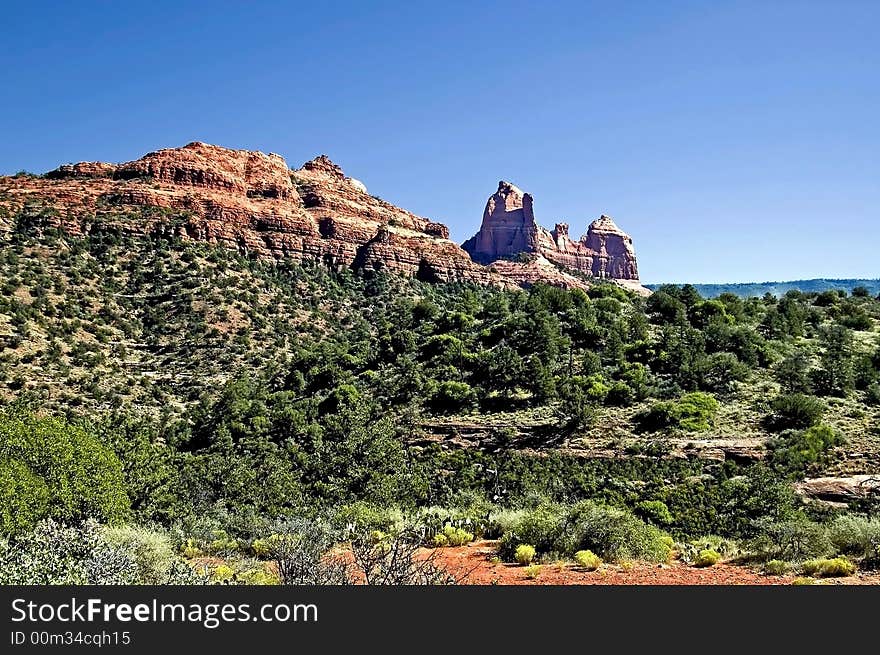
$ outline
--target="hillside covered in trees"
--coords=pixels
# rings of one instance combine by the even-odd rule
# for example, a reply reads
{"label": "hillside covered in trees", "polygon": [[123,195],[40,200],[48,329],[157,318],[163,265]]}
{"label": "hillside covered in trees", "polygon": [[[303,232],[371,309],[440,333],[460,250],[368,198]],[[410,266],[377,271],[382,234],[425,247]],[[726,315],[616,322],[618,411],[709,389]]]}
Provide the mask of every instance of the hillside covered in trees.
{"label": "hillside covered in trees", "polygon": [[[0,557],[7,580],[21,574],[21,555],[59,542],[93,555],[70,558],[70,579],[192,581],[180,561],[220,555],[227,569],[210,568],[215,580],[320,582],[326,570],[285,578],[283,565],[266,570],[261,561],[285,562],[293,537],[323,546],[311,561],[345,540],[383,558],[394,535],[415,534],[408,543],[441,547],[483,537],[496,539],[503,560],[585,559],[585,550],[605,561],[746,557],[810,574],[810,567],[871,566],[880,553],[880,522],[873,487],[863,486],[831,504],[804,497],[804,479],[867,479],[880,468],[880,300],[866,288],[745,298],[727,292],[707,301],[692,287],[660,287],[647,299],[610,284],[594,284],[587,292],[539,285],[520,291],[464,284],[431,284],[391,274],[343,272],[246,258],[230,250],[163,234],[128,236],[115,230],[76,237],[15,219],[0,248],[0,399]],[[98,575],[91,557],[102,552],[126,559],[116,578]],[[146,541],[163,554],[161,569],[143,563]]]}

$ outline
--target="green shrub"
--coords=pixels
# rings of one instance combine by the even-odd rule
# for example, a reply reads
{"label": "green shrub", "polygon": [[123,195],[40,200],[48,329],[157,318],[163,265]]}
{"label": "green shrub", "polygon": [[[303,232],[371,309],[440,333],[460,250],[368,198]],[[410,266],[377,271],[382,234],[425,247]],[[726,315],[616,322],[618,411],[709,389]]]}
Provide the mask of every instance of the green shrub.
{"label": "green shrub", "polygon": [[800,393],[793,393],[775,398],[771,404],[773,413],[768,420],[768,425],[774,430],[797,429],[808,428],[820,422],[825,410],[825,405],[817,398]]}
{"label": "green shrub", "polygon": [[464,382],[454,381],[445,381],[440,383],[436,390],[430,398],[430,406],[437,411],[441,413],[458,413],[472,408],[475,404],[477,399],[477,395],[470,385]]}
{"label": "green shrub", "polygon": [[860,557],[873,561],[880,558],[880,518],[871,518],[849,515],[837,517],[829,526],[828,535],[831,542],[838,553]]}
{"label": "green shrub", "polygon": [[261,562],[251,562],[247,563],[239,563],[235,576],[237,584],[246,585],[258,585],[262,586],[269,585],[276,585],[280,584],[279,577]]}
{"label": "green shrub", "polygon": [[474,535],[460,528],[459,528],[449,525],[445,526],[442,534],[445,538],[448,545],[454,547],[462,546],[473,541]]}
{"label": "green shrub", "polygon": [[703,549],[698,553],[694,563],[694,567],[711,567],[718,563],[721,559],[721,555],[717,551],[710,549]]}
{"label": "green shrub", "polygon": [[796,586],[814,585],[816,582],[813,578],[807,577],[799,577],[792,580],[791,585]]}
{"label": "green shrub", "polygon": [[537,579],[540,574],[542,570],[542,565],[533,564],[525,567],[524,572],[529,579]]}
{"label": "green shrub", "polygon": [[802,564],[802,570],[807,575],[815,577],[846,577],[854,574],[856,570],[855,564],[843,557],[837,557],[832,559],[820,559],[808,560]]}
{"label": "green shrub", "polygon": [[396,529],[401,527],[403,519],[399,511],[395,508],[379,507],[362,501],[344,505],[337,510],[333,518],[334,525],[343,528],[356,531],[377,529],[384,531]]}
{"label": "green shrub", "polygon": [[486,528],[485,537],[492,539],[500,538],[505,534],[509,532],[522,521],[526,513],[526,510],[520,509],[502,509],[490,513]]}
{"label": "green shrub", "polygon": [[664,401],[656,403],[649,409],[638,414],[636,418],[639,429],[646,431],[655,431],[669,429],[696,432],[708,431],[713,425],[718,409],[718,401],[709,394],[701,392],[693,392],[683,396],[676,401]]}
{"label": "green shrub", "polygon": [[502,535],[499,545],[499,555],[506,561],[515,561],[515,555],[517,547],[522,544],[532,545],[542,553],[548,553],[555,550],[561,527],[564,514],[562,508],[550,505],[542,505],[521,515],[519,520],[513,522]]}
{"label": "green shrub", "polygon": [[580,550],[591,550],[606,560],[615,561],[630,559],[653,561],[666,561],[670,554],[669,537],[656,527],[646,523],[628,511],[595,503],[590,501],[583,501],[572,506],[564,515],[564,521],[552,546],[548,551],[555,551],[569,556]]}
{"label": "green shrub", "polygon": [[0,584],[13,585],[96,584],[137,584],[137,566],[132,556],[122,548],[106,543],[100,524],[90,520],[79,526],[66,526],[49,519],[38,522],[31,531],[19,533],[6,541],[0,540]]}
{"label": "green shrub", "polygon": [[866,392],[866,402],[871,405],[876,406],[880,406],[880,384],[876,383],[872,383],[867,387]]}
{"label": "green shrub", "polygon": [[16,459],[7,459],[0,462],[0,533],[17,533],[27,529],[48,514],[50,492],[44,480],[33,472],[28,466]]}
{"label": "green shrub", "polygon": [[766,574],[778,576],[784,575],[791,570],[791,565],[783,560],[774,559],[765,563],[763,569]]}
{"label": "green shrub", "polygon": [[501,539],[499,553],[507,562],[513,560],[516,547],[521,544],[533,545],[540,553],[555,553],[562,556],[572,557],[579,550],[591,550],[607,561],[618,561],[624,559],[638,559],[652,561],[666,561],[671,551],[671,540],[659,529],[646,523],[628,511],[595,503],[591,501],[583,501],[566,508],[549,505],[544,505],[524,514],[521,520],[511,526]]}
{"label": "green shrub", "polygon": [[233,568],[226,564],[220,564],[211,571],[211,578],[213,581],[222,583],[231,581],[235,574],[235,572]]}
{"label": "green shrub", "polygon": [[655,500],[641,501],[636,507],[637,513],[649,522],[659,525],[668,525],[673,523],[673,517],[668,507],[663,501]]}
{"label": "green shrub", "polygon": [[522,565],[528,565],[532,563],[536,554],[536,550],[533,546],[526,544],[521,544],[516,547],[515,554],[515,561]]}
{"label": "green shrub", "polygon": [[59,419],[18,416],[0,411],[0,522],[0,532],[12,533],[32,526],[36,520],[47,517],[62,521],[74,521],[90,518],[112,523],[121,521],[129,514],[129,503],[120,460],[109,448],[90,432]]}
{"label": "green shrub", "polygon": [[602,565],[602,559],[589,550],[580,550],[575,553],[574,558],[578,565],[579,565],[588,571],[595,571]]}
{"label": "green shrub", "polygon": [[820,557],[830,554],[833,548],[823,526],[803,518],[796,518],[783,521],[775,521],[771,519],[761,519],[755,522],[755,528],[759,534],[751,540],[750,546],[756,552],[770,559],[799,560],[811,557]]}
{"label": "green shrub", "polygon": [[768,444],[768,463],[777,470],[783,473],[793,475],[802,475],[815,467],[831,462],[831,452],[834,446],[841,444],[843,440],[830,426],[818,425],[799,432],[789,431],[784,432],[777,438]]}
{"label": "green shrub", "polygon": [[637,394],[635,390],[625,382],[621,381],[617,381],[610,388],[605,398],[605,404],[613,406],[626,407],[631,405],[635,402]]}
{"label": "green shrub", "polygon": [[156,585],[165,584],[171,576],[178,558],[170,538],[167,534],[131,525],[106,528],[105,535],[108,542],[123,549],[131,555],[138,569],[138,581],[143,584]]}
{"label": "green shrub", "polygon": [[431,541],[431,545],[436,548],[446,547],[450,544],[446,536],[442,533],[437,533],[432,537]]}
{"label": "green shrub", "polygon": [[99,523],[89,520],[77,526],[66,526],[49,519],[40,521],[32,530],[14,535],[7,540],[0,540],[0,584],[17,585],[91,584],[95,585],[136,584],[203,584],[204,580],[185,563],[174,555],[169,540],[161,535],[137,528],[119,529],[111,535]]}

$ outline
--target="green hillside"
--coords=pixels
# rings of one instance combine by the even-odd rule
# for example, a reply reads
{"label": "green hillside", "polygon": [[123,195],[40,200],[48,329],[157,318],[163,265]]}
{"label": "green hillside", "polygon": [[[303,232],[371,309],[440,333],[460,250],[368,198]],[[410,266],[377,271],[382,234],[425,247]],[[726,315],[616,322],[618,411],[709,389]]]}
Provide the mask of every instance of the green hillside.
{"label": "green hillside", "polygon": [[[283,520],[304,516],[336,531],[355,526],[387,532],[411,524],[422,541],[458,539],[453,530],[501,538],[500,555],[510,559],[526,541],[542,556],[570,557],[586,547],[609,559],[662,559],[707,534],[734,540],[742,550],[795,560],[843,551],[822,537],[820,545],[789,552],[791,534],[827,534],[841,510],[799,500],[792,483],[812,475],[874,473],[880,461],[880,302],[868,292],[787,293],[784,297],[741,298],[729,292],[707,301],[692,287],[665,287],[645,300],[612,285],[597,285],[589,293],[540,286],[524,291],[423,283],[395,276],[358,277],[325,269],[245,259],[232,251],[164,236],[131,237],[95,230],[84,238],[32,230],[18,221],[0,248],[0,395],[4,404],[0,426],[0,531],[22,536],[47,517],[68,522],[90,517],[106,522],[155,526],[187,554],[224,553],[230,560],[267,557],[262,545]],[[616,526],[613,538],[595,531],[610,523]]]}

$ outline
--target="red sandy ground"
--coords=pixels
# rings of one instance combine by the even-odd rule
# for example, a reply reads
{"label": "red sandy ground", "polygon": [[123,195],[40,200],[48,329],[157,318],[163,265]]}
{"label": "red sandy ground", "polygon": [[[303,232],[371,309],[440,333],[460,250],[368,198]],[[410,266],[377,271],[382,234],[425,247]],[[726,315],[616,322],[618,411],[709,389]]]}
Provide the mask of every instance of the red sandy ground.
{"label": "red sandy ground", "polygon": [[[588,572],[571,563],[543,565],[537,579],[527,577],[523,566],[489,561],[495,553],[495,542],[483,540],[463,547],[437,549],[432,556],[435,563],[459,578],[463,584],[498,585],[725,585],[790,585],[797,575],[771,576],[745,566],[722,563],[706,568],[695,568],[680,562],[661,565],[635,562],[628,571],[618,565],[604,564],[598,571]],[[880,584],[880,574],[872,572],[843,578],[821,580],[821,584]],[[433,552],[425,550],[426,557]]]}

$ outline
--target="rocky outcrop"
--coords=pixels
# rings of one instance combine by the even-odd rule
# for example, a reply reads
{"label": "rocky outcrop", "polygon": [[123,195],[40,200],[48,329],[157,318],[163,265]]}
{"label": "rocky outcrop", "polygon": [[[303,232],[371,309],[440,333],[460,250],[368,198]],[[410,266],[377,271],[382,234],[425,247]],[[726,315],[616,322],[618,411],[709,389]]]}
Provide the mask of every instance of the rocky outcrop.
{"label": "rocky outcrop", "polygon": [[28,203],[52,210],[39,212],[39,220],[75,235],[103,228],[127,234],[162,232],[234,248],[251,256],[282,258],[298,262],[318,262],[338,269],[352,267],[368,271],[396,272],[438,281],[461,281],[512,288],[516,283],[474,262],[450,237],[447,227],[369,195],[361,182],[345,175],[341,168],[324,155],[305,163],[300,169],[290,170],[281,155],[231,149],[195,142],[183,147],[159,150],[124,164],[85,163],[64,165],[40,178],[4,178],[0,182],[7,192],[0,201],[12,214]]}
{"label": "rocky outcrop", "polygon": [[638,287],[639,274],[632,239],[616,225],[610,217],[603,215],[589,225],[585,234],[576,242],[570,237],[568,223],[557,223],[552,231],[539,226],[535,219],[533,197],[509,182],[501,181],[496,192],[488,199],[479,232],[461,246],[477,261],[485,264],[517,258],[523,254],[538,255],[554,263],[595,278],[630,281],[636,284],[627,286]]}
{"label": "rocky outcrop", "polygon": [[[281,155],[225,148],[195,141],[181,148],[162,149],[122,164],[91,162],[64,165],[42,177],[0,178],[0,229],[9,231],[14,214],[28,206],[28,225],[54,227],[78,236],[102,229],[124,234],[170,234],[233,248],[250,256],[319,263],[338,269],[395,272],[433,281],[457,281],[511,288],[545,282],[566,287],[589,287],[585,272],[594,276],[638,280],[630,238],[603,216],[578,243],[571,240],[565,223],[549,232],[535,223],[531,197],[510,183],[502,182],[487,204],[481,231],[462,248],[449,239],[449,228],[368,194],[365,184],[348,175],[324,154],[291,171]],[[530,256],[514,261],[508,259],[523,252]]]}
{"label": "rocky outcrop", "polygon": [[111,177],[117,169],[116,165],[103,162],[79,162],[81,163],[63,165],[47,174],[46,177],[50,179],[81,178]]}
{"label": "rocky outcrop", "polygon": [[795,490],[804,497],[832,504],[844,506],[854,502],[862,501],[870,497],[880,494],[880,474],[862,474],[845,477],[826,477],[806,479],[795,484]]}
{"label": "rocky outcrop", "polygon": [[483,215],[481,230],[473,237],[463,244],[464,248],[476,262],[486,264],[524,252],[528,253],[537,252],[538,240],[538,229],[532,209],[532,197],[509,182],[501,181],[496,192],[488,199]]}

